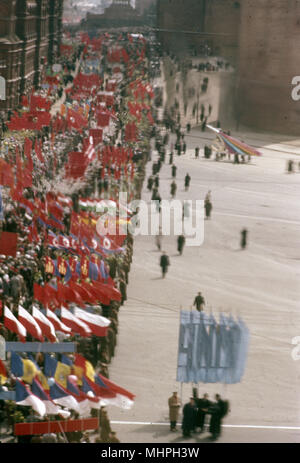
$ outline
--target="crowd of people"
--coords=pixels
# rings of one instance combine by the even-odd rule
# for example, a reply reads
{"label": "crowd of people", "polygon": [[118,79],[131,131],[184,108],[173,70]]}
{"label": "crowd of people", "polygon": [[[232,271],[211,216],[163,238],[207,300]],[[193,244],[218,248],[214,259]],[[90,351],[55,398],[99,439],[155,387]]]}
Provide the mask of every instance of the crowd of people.
{"label": "crowd of people", "polygon": [[[187,403],[182,407],[182,433],[184,438],[192,437],[192,434],[203,433],[205,432],[207,427],[212,440],[216,440],[221,434],[222,419],[229,413],[229,403],[227,400],[223,400],[219,394],[215,394],[215,401],[209,400],[209,396],[206,392],[202,398],[198,398],[197,389],[193,389],[193,395]],[[168,400],[170,425],[170,432],[177,432],[177,423],[179,419],[179,413],[182,405],[177,393],[176,390]]]}
{"label": "crowd of people", "polygon": [[[29,313],[34,305],[43,311],[47,306],[54,310],[49,299],[43,302],[37,297],[36,288],[65,286],[67,282],[65,269],[71,253],[65,248],[49,245],[49,236],[72,235],[74,228],[74,217],[85,217],[88,224],[97,218],[92,212],[82,213],[82,203],[88,198],[100,200],[117,200],[118,191],[127,191],[129,199],[140,199],[150,147],[149,143],[153,122],[150,106],[152,95],[147,73],[150,65],[150,49],[145,39],[134,41],[130,35],[123,33],[122,52],[118,44],[119,34],[102,35],[93,41],[86,34],[68,35],[68,41],[72,43],[72,52],[61,57],[61,70],[54,86],[46,85],[46,77],[40,88],[35,89],[34,96],[49,100],[53,108],[58,99],[62,100],[61,113],[53,112],[50,123],[39,130],[14,130],[8,127],[10,122],[26,113],[30,104],[25,96],[17,112],[9,115],[9,120],[3,124],[3,140],[1,148],[1,157],[8,165],[17,166],[16,174],[17,184],[1,187],[1,231],[13,234],[17,236],[15,253],[6,252],[0,255],[0,333],[6,341],[18,341],[18,333],[10,330],[5,321],[5,307],[17,318],[20,305]],[[121,296],[113,299],[86,303],[84,307],[110,320],[106,336],[96,336],[82,337],[75,333],[68,335],[57,332],[57,339],[61,342],[75,342],[77,350],[92,366],[97,373],[109,378],[109,365],[114,355],[117,342],[119,309],[127,299],[126,289],[128,284],[133,251],[133,236],[128,232],[118,247],[118,252],[108,251],[102,246],[97,255],[106,278]],[[90,148],[90,130],[97,128],[97,102],[105,93],[111,84],[114,96],[112,101],[100,105],[103,111],[110,114],[110,122],[102,127],[103,137],[93,149],[91,160],[83,174],[70,179],[65,176],[69,153],[80,153]],[[0,420],[6,422],[10,428],[15,422],[38,421],[38,416],[28,407],[16,405],[13,401],[0,400]],[[95,74],[95,64],[101,84],[77,99],[75,95],[78,89],[69,86],[80,73]],[[100,413],[99,442],[118,442],[116,435],[111,429],[106,408],[102,406]],[[104,159],[101,150],[108,149],[118,154],[125,145],[130,151],[131,174],[123,164]],[[6,364],[7,378],[1,378],[1,391],[14,390],[16,379],[7,360]],[[65,440],[60,436],[46,435],[42,438],[27,436],[26,442],[50,442]],[[78,432],[65,435],[69,442],[89,442],[88,435]],[[65,117],[68,111],[85,115],[86,126],[75,125],[73,118]],[[29,182],[21,182],[22,163],[27,168],[31,166]],[[44,355],[40,353],[30,357],[43,372]],[[130,103],[138,105],[137,101],[144,103],[136,117],[129,112]],[[80,273],[74,281],[91,284],[92,277],[88,273],[86,281]],[[136,135],[128,134],[129,121],[135,127]],[[50,208],[59,212],[59,221],[50,214]],[[26,341],[34,341],[33,337],[27,332]],[[76,305],[69,301],[70,310]],[[58,418],[46,416],[47,421]],[[21,358],[30,359],[24,352]],[[71,417],[76,418],[77,414],[72,411]],[[72,354],[66,356],[73,360]],[[65,264],[61,267],[59,261]]]}

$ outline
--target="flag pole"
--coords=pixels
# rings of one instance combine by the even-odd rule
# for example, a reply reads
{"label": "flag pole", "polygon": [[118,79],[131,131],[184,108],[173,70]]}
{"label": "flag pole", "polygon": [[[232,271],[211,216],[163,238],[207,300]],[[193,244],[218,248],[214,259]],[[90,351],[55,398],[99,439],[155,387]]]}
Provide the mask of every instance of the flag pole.
{"label": "flag pole", "polygon": [[181,385],[180,390],[180,394],[181,406],[183,403],[183,384],[181,381],[180,385]]}
{"label": "flag pole", "polygon": [[68,442],[68,441],[63,429],[60,421],[58,421],[59,425],[59,427],[61,430],[61,432],[67,444]]}

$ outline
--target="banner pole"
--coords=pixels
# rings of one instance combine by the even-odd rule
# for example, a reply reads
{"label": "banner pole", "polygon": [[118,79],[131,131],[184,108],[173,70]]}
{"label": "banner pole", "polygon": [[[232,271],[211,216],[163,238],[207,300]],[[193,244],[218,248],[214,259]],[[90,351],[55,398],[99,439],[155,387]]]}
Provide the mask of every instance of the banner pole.
{"label": "banner pole", "polygon": [[68,442],[67,438],[63,429],[60,421],[58,421],[59,425],[59,427],[61,430],[61,432],[64,438],[66,443],[68,443]]}

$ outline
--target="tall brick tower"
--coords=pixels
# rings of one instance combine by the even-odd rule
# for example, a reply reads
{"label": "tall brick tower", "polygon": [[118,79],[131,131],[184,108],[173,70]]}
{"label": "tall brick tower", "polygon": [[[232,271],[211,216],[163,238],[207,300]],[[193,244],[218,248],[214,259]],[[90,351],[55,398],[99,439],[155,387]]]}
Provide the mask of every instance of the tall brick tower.
{"label": "tall brick tower", "polygon": [[48,21],[48,10],[47,6],[48,0],[37,0],[37,42],[35,58],[35,77],[34,82],[35,86],[39,85],[42,73],[43,68],[47,61],[48,48],[49,44],[48,29],[49,28]]}
{"label": "tall brick tower", "polygon": [[282,133],[299,135],[300,119],[300,102],[295,102],[291,97],[292,83],[292,77],[300,75],[300,58],[299,54],[300,40],[300,0],[242,0],[241,5],[241,16],[239,62],[238,87],[236,98],[237,113],[240,123],[254,128]]}
{"label": "tall brick tower", "polygon": [[21,70],[22,52],[22,42],[16,34],[16,23],[17,19],[16,14],[16,0],[6,1],[1,0],[0,3],[0,76],[5,78],[6,84],[6,98],[4,101],[0,101],[0,110],[10,110],[17,106],[19,102],[20,92]]}
{"label": "tall brick tower", "polygon": [[35,74],[35,57],[37,41],[37,4],[36,0],[17,0],[16,8],[17,24],[16,30],[17,34],[22,41],[22,53],[21,72],[22,74],[20,90],[21,93],[28,93],[33,86]]}

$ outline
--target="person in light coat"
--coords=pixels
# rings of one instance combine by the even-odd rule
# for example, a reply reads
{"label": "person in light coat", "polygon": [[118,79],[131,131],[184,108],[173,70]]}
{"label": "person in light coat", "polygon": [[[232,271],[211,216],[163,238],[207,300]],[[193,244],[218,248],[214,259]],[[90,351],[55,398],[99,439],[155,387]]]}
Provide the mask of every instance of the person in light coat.
{"label": "person in light coat", "polygon": [[179,412],[181,404],[179,397],[177,396],[177,392],[173,392],[173,394],[168,400],[169,409],[170,429],[172,432],[177,430],[176,427],[178,419]]}

